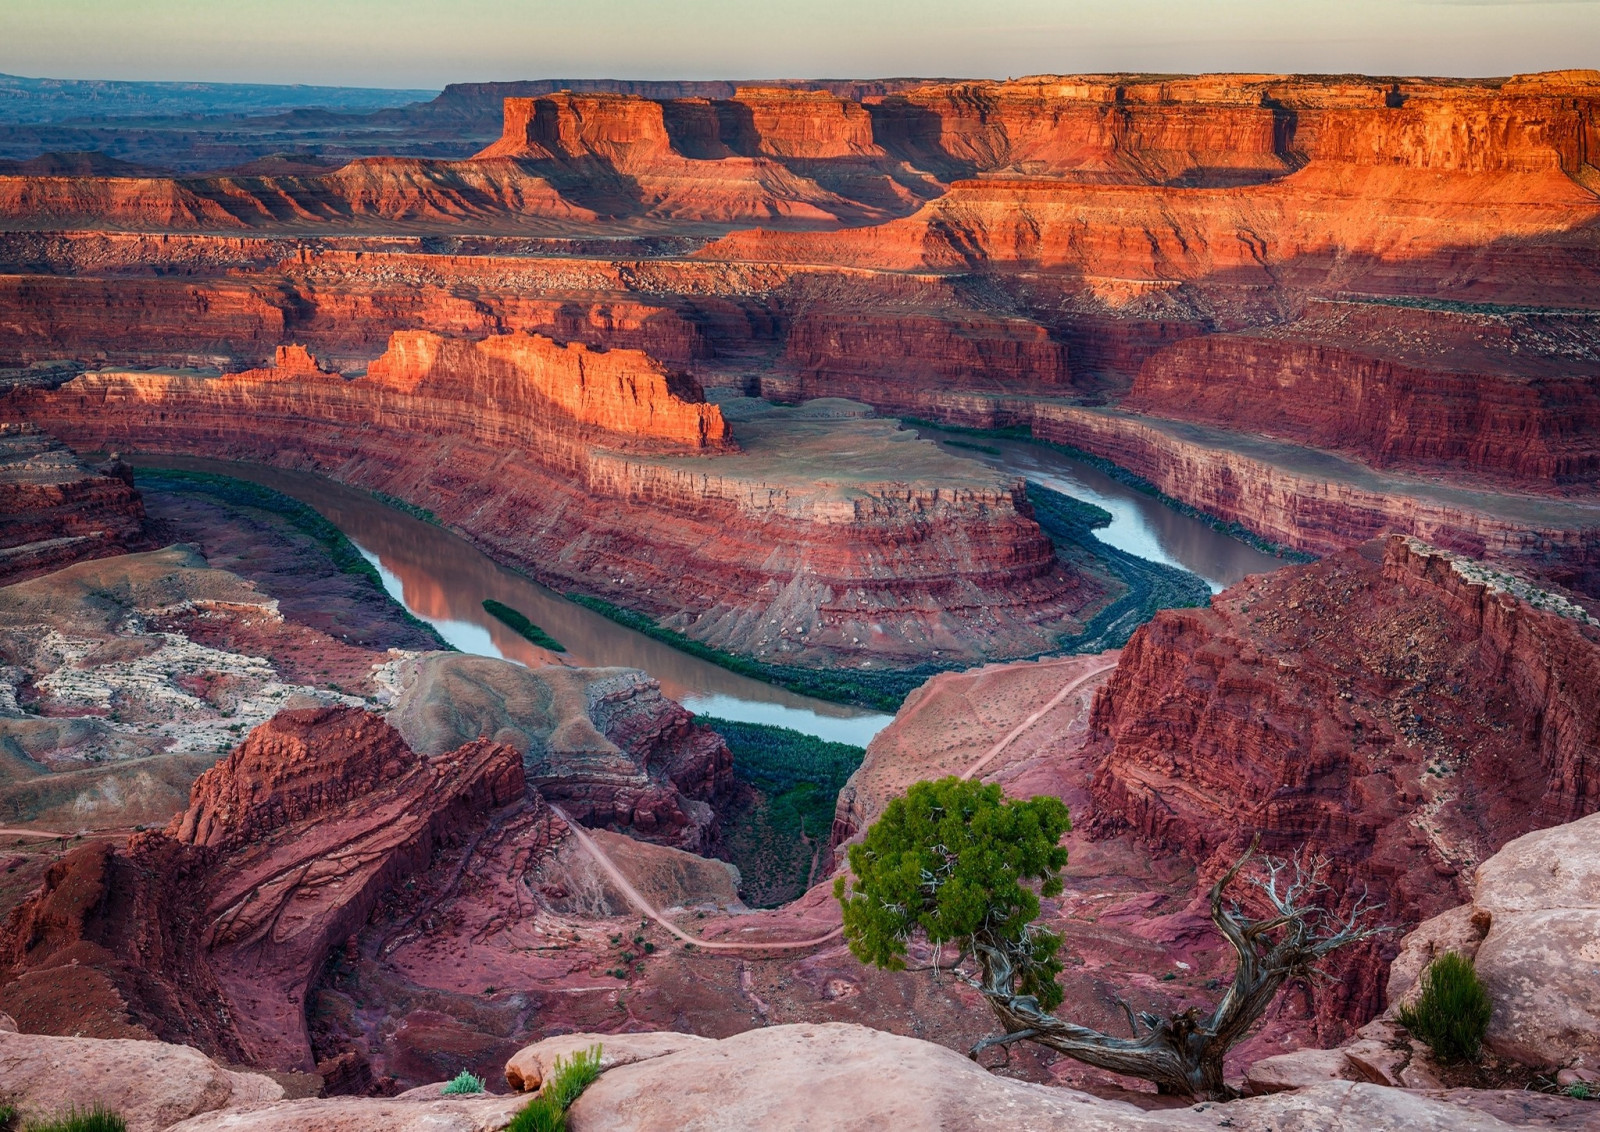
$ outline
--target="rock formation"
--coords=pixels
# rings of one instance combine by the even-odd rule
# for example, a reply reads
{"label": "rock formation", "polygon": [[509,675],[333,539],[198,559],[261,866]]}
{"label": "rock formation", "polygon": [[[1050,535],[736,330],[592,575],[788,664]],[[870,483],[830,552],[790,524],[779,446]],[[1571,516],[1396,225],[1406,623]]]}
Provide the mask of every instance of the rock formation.
{"label": "rock formation", "polygon": [[80,560],[122,553],[149,545],[143,506],[132,482],[132,470],[115,459],[96,470],[84,466],[73,453],[50,436],[25,423],[0,424],[0,586],[46,573]]}
{"label": "rock formation", "polygon": [[732,757],[722,739],[661,694],[657,683],[634,669],[574,669],[557,666],[530,669],[494,659],[439,652],[402,664],[394,679],[403,690],[387,717],[414,749],[430,757],[482,736],[520,751],[529,783],[586,826],[616,826],[640,837],[698,851],[713,841],[717,823],[711,802],[723,799],[732,788]]}
{"label": "rock formation", "polygon": [[194,784],[189,808],[161,833],[138,833],[121,849],[102,842],[79,850],[53,868],[40,892],[13,912],[4,937],[9,979],[0,996],[37,1026],[82,1025],[95,1014],[64,1016],[60,999],[85,977],[105,983],[111,1001],[94,1004],[111,1015],[124,1010],[145,1029],[165,1036],[182,1032],[234,1059],[287,1071],[312,1069],[304,1003],[308,987],[330,949],[360,927],[387,889],[429,864],[436,849],[493,819],[500,823],[538,803],[525,795],[520,759],[512,748],[479,740],[431,760],[417,754],[382,720],[356,708],[282,711]]}
{"label": "rock formation", "polygon": [[[423,505],[491,550],[565,589],[578,587],[625,605],[678,619],[672,626],[714,646],[782,663],[919,666],[930,658],[1036,655],[1079,626],[1075,615],[1105,598],[1098,585],[1063,566],[1033,520],[1019,483],[938,450],[868,413],[774,409],[763,403],[707,405],[648,358],[620,350],[601,355],[512,335],[474,344],[400,333],[365,376],[346,380],[285,352],[286,369],[211,378],[126,372],[87,374],[57,389],[14,392],[17,407],[80,441],[149,452],[225,456],[313,469]],[[737,408],[737,451],[730,451],[725,414]]]}
{"label": "rock formation", "polygon": [[[1325,854],[1339,871],[1342,900],[1368,890],[1396,923],[1413,924],[1460,900],[1469,872],[1512,837],[1600,809],[1594,754],[1599,723],[1591,701],[1599,636],[1592,618],[1571,603],[1412,541],[1393,536],[1379,551],[1351,552],[1247,581],[1216,597],[1210,610],[1165,611],[1136,633],[1094,706],[1091,744],[1100,761],[1093,780],[1097,828],[1126,828],[1216,869],[1258,831],[1269,854]],[[1346,976],[1324,1015],[1369,1016],[1379,1008],[1379,965],[1375,954]]]}
{"label": "rock formation", "polygon": [[43,1122],[54,1119],[69,1106],[84,1112],[97,1104],[124,1117],[130,1132],[158,1132],[191,1117],[210,1111],[269,1103],[284,1098],[284,1088],[268,1076],[224,1068],[191,1047],[144,1040],[62,1037],[16,1032],[14,1023],[9,1032],[0,1031],[0,1053],[5,1068],[0,1071],[0,1087],[23,1119]]}
{"label": "rock formation", "polygon": [[1547,1071],[1568,1070],[1579,1080],[1600,1084],[1600,1003],[1592,973],[1600,930],[1600,883],[1595,848],[1600,816],[1592,815],[1572,823],[1529,833],[1512,841],[1477,867],[1470,902],[1426,921],[1402,941],[1402,953],[1390,970],[1387,993],[1391,1009],[1414,997],[1422,969],[1436,956],[1452,949],[1472,959],[1495,1005],[1485,1042],[1497,1055]]}

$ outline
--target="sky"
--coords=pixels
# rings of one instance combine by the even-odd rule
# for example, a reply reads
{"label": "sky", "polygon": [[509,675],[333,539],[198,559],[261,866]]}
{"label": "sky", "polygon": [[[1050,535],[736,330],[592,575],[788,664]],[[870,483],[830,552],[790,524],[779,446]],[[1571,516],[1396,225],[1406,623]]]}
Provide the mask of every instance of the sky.
{"label": "sky", "polygon": [[1269,71],[1478,76],[1600,65],[1600,0],[784,0],[121,0],[0,0],[0,72],[39,77],[261,82],[434,89],[450,82],[539,78],[1013,77],[1026,74],[1120,71]]}

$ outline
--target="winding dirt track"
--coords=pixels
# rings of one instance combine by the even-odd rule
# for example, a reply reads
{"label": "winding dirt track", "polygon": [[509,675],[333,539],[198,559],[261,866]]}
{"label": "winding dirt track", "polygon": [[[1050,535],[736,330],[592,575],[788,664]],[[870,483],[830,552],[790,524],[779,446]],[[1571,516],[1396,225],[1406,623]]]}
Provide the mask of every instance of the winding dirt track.
{"label": "winding dirt track", "polygon": [[[638,891],[579,823],[572,819],[553,803],[549,803],[551,809],[565,822],[580,845],[639,912],[678,939],[703,950],[737,951],[797,950],[818,946],[840,938],[843,930],[842,925],[822,936],[800,941],[770,942],[744,942],[710,941],[691,936],[669,920]],[[1091,680],[1115,667],[1113,662],[1092,670],[1067,683],[1050,701],[1032,713],[960,775],[962,780],[969,780],[1004,751],[1015,740],[1035,725],[1070,695]]]}

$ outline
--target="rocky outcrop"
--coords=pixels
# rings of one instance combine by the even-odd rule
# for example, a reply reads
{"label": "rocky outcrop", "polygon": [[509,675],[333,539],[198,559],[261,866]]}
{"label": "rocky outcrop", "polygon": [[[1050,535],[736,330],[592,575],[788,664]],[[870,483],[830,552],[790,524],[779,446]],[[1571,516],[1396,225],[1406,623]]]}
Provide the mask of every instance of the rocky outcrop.
{"label": "rocky outcrop", "polygon": [[[1101,758],[1093,782],[1097,829],[1131,828],[1146,839],[1218,866],[1258,832],[1268,853],[1320,853],[1332,859],[1345,900],[1367,889],[1395,922],[1410,924],[1435,914],[1464,895],[1464,876],[1513,836],[1592,812],[1600,805],[1593,759],[1597,722],[1590,700],[1600,635],[1582,610],[1527,586],[1519,591],[1414,542],[1393,538],[1379,551],[1351,552],[1242,583],[1216,597],[1210,610],[1165,611],[1136,633],[1095,706],[1091,729]],[[1369,1017],[1381,1005],[1376,952],[1355,962],[1324,1013]]]}
{"label": "rocky outcrop", "polygon": [[1600,863],[1595,848],[1600,816],[1592,815],[1569,824],[1532,832],[1510,842],[1477,867],[1470,902],[1426,921],[1402,941],[1402,956],[1410,961],[1392,967],[1387,990],[1391,1010],[1416,996],[1419,977],[1429,961],[1449,950],[1471,957],[1494,1005],[1485,1044],[1497,1055],[1546,1071],[1569,1070],[1581,1080],[1600,1083],[1600,1003],[1592,973],[1600,946]]}
{"label": "rocky outcrop", "polygon": [[1122,408],[1275,436],[1314,447],[1345,452],[1376,468],[1450,469],[1459,476],[1486,476],[1526,488],[1592,482],[1600,470],[1600,415],[1591,392],[1600,364],[1589,317],[1442,311],[1372,304],[1318,302],[1304,319],[1266,330],[1200,336],[1158,353],[1143,365]]}
{"label": "rocky outcrop", "polygon": [[640,837],[699,851],[716,835],[716,816],[710,803],[723,799],[733,787],[732,757],[722,739],[661,693],[657,682],[632,669],[577,669],[555,666],[532,669],[495,659],[439,652],[403,663],[395,678],[403,690],[387,717],[415,750],[433,756],[481,736],[514,747],[522,756],[528,781],[584,825],[617,827]]}
{"label": "rocky outcrop", "polygon": [[932,1044],[847,1024],[772,1026],[624,1064],[606,1071],[574,1104],[568,1117],[575,1132],[606,1128],[626,1128],[642,1132],[690,1127],[713,1130],[750,1128],[864,1130],[885,1127],[956,1130],[980,1126],[999,1112],[1015,1127],[1070,1127],[1100,1130],[1215,1128],[1219,1119],[1234,1128],[1261,1130],[1297,1123],[1330,1131],[1392,1126],[1434,1130],[1495,1130],[1538,1126],[1544,1113],[1506,1120],[1472,1109],[1473,1097],[1456,1094],[1423,1095],[1366,1084],[1328,1084],[1296,1094],[1149,1113],[1122,1101],[1105,1101],[1075,1090],[1035,1085],[991,1074],[959,1054]]}
{"label": "rocky outcrop", "polygon": [[595,352],[576,342],[562,346],[543,336],[513,335],[492,337],[471,343],[445,339],[425,331],[392,336],[387,351],[368,366],[366,382],[375,388],[433,401],[452,415],[467,412],[481,419],[497,408],[509,408],[533,427],[555,429],[563,417],[581,428],[600,430],[611,445],[650,444],[691,449],[716,449],[729,446],[730,432],[717,406],[706,404],[703,392],[691,377],[669,371],[642,352],[623,350]]}
{"label": "rocky outcrop", "polygon": [[57,440],[24,422],[0,424],[0,586],[56,570],[77,561],[124,553],[150,545],[142,502],[133,486],[131,469],[116,459],[92,470]]}
{"label": "rocky outcrop", "polygon": [[152,1041],[49,1036],[0,1032],[0,1090],[23,1120],[46,1122],[72,1107],[83,1113],[97,1105],[124,1118],[130,1132],[158,1132],[197,1114],[269,1103],[284,1098],[284,1088],[269,1076],[226,1069],[191,1047]]}
{"label": "rocky outcrop", "polygon": [[[514,406],[493,398],[489,377],[458,398],[424,380],[409,391],[397,373],[434,371],[400,364],[412,339],[403,336],[395,360],[356,380],[297,370],[285,380],[107,372],[84,376],[54,391],[13,393],[15,407],[80,441],[149,452],[203,454],[308,468],[404,499],[465,530],[491,552],[566,590],[578,588],[674,621],[671,626],[717,647],[783,663],[920,666],[936,651],[941,658],[1032,655],[1049,650],[1102,595],[1095,583],[1065,568],[1032,518],[1018,482],[967,461],[949,457],[889,422],[822,410],[777,410],[762,402],[739,404],[738,451],[706,456],[711,436],[728,412],[676,398],[638,423],[684,418],[702,447],[591,426],[533,400]],[[520,346],[451,344],[426,336],[418,344],[490,355]],[[574,379],[582,351],[558,350]],[[613,386],[619,415],[637,402]]]}
{"label": "rocky outcrop", "polygon": [[[548,844],[548,823],[539,820],[539,800],[526,794],[520,757],[513,748],[480,739],[432,758],[416,754],[383,720],[355,708],[282,711],[194,784],[189,808],[162,833],[137,833],[122,849],[102,844],[80,850],[54,868],[40,891],[14,911],[0,943],[10,964],[2,997],[43,1014],[49,1026],[115,1025],[119,1011],[165,1038],[181,1032],[231,1059],[283,1070],[313,1069],[306,1017],[306,992],[330,950],[356,932],[392,886],[429,866],[437,849],[481,836],[486,823],[518,824],[536,853]],[[63,999],[85,985],[103,984],[116,993],[83,1012],[63,1013]]]}
{"label": "rocky outcrop", "polygon": [[509,747],[479,740],[432,760],[414,754],[394,730],[375,717],[350,708],[281,713],[251,735],[225,762],[196,781],[189,810],[167,828],[178,843],[220,850],[210,889],[204,943],[208,960],[233,1007],[234,1024],[251,1063],[287,1070],[311,1069],[305,1019],[305,992],[330,948],[361,926],[385,890],[429,862],[435,847],[504,807],[525,802],[520,760]]}

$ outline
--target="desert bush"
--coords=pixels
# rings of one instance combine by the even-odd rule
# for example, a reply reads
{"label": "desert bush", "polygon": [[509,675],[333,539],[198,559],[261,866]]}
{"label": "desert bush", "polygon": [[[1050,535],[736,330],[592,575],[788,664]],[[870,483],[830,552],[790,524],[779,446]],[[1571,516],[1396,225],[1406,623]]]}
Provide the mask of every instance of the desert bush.
{"label": "desert bush", "polygon": [[106,1109],[98,1103],[80,1112],[75,1106],[64,1115],[42,1122],[29,1122],[26,1126],[26,1132],[127,1132],[127,1123],[123,1117]]}
{"label": "desert bush", "polygon": [[485,1091],[484,1081],[464,1068],[457,1076],[445,1084],[441,1090],[442,1095],[479,1094]]}
{"label": "desert bush", "polygon": [[557,1058],[538,1095],[513,1117],[506,1132],[567,1132],[566,1111],[600,1074],[602,1046],[597,1044],[586,1051],[572,1055],[570,1059]]}
{"label": "desert bush", "polygon": [[1398,1020],[1414,1036],[1429,1046],[1439,1061],[1448,1064],[1477,1059],[1493,1008],[1488,994],[1471,961],[1458,953],[1448,952],[1435,959],[1422,974],[1420,994],[1414,1003],[1401,1007]]}

